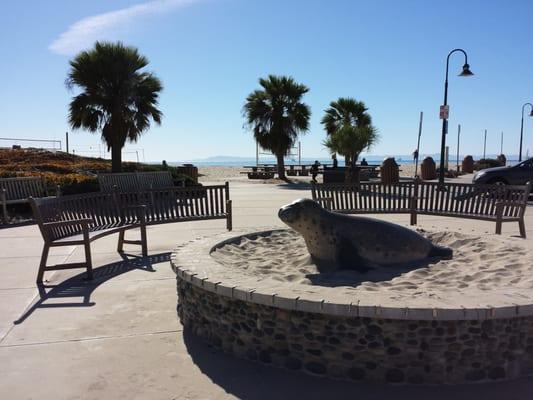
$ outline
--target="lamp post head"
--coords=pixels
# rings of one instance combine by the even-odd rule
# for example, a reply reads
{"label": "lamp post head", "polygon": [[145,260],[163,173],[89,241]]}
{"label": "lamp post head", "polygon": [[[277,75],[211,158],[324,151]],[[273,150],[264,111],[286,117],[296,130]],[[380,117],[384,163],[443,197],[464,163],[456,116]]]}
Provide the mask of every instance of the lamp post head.
{"label": "lamp post head", "polygon": [[532,108],[530,113],[529,116],[532,117],[533,117],[533,108]]}
{"label": "lamp post head", "polygon": [[464,77],[472,76],[475,75],[471,72],[470,67],[468,63],[466,63],[463,65],[463,69],[462,72],[458,75]]}

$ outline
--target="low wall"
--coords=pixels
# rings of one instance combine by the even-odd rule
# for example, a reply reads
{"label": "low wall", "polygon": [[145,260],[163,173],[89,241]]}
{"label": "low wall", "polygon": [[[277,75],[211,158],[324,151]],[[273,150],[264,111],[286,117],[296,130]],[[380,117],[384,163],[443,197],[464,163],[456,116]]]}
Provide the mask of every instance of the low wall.
{"label": "low wall", "polygon": [[476,320],[418,320],[347,317],[283,309],[240,300],[208,291],[183,279],[177,275],[178,315],[183,325],[212,344],[235,356],[279,367],[335,378],[395,383],[455,383],[489,381],[515,378],[533,373],[533,317],[524,317]]}

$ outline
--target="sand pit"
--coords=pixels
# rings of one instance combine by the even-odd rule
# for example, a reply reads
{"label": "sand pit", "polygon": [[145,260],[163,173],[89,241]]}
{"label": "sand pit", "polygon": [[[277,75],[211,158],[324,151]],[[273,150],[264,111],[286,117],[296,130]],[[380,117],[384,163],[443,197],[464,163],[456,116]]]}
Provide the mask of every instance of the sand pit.
{"label": "sand pit", "polygon": [[347,270],[320,274],[309,256],[302,236],[291,230],[278,230],[269,235],[249,238],[245,236],[237,242],[227,244],[212,251],[212,257],[229,270],[254,277],[259,280],[270,280],[287,283],[289,285],[306,285],[336,287],[343,287],[355,295],[361,293],[379,291],[383,294],[387,294],[397,300],[410,299],[417,297],[448,298],[465,293],[471,295],[478,291],[486,294],[495,290],[512,288],[533,289],[533,264],[528,250],[520,244],[520,240],[499,238],[474,236],[455,232],[431,232],[419,230],[420,233],[436,244],[452,248],[455,256],[450,260],[429,259],[427,263],[416,266],[402,266],[376,269],[363,273]]}
{"label": "sand pit", "polygon": [[523,239],[489,235],[481,237],[454,232],[419,231],[433,242],[453,249],[454,257],[449,260],[432,259],[418,265],[380,268],[363,273],[347,270],[320,274],[308,255],[303,239],[296,232],[285,229],[260,232],[229,233],[210,238],[199,238],[177,249],[170,261],[177,277],[178,315],[184,326],[213,345],[233,355],[270,365],[340,379],[395,383],[460,383],[510,379],[533,375],[533,266],[528,263],[532,254],[525,248]]}

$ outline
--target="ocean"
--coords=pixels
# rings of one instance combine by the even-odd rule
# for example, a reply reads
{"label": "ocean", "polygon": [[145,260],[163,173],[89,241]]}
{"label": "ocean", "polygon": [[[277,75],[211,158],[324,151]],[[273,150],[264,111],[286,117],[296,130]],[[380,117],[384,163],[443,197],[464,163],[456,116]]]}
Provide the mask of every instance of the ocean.
{"label": "ocean", "polygon": [[[193,164],[197,166],[218,166],[235,167],[252,166],[256,165],[256,158],[238,158],[232,159],[229,157],[221,157],[221,159],[210,159],[183,161],[176,161],[168,162],[168,164],[173,166],[180,165],[187,163]],[[313,164],[317,160],[322,164],[332,164],[331,158],[302,158],[301,163],[307,165]],[[410,156],[395,156],[394,158],[399,165],[414,165],[416,161]],[[380,164],[388,156],[365,156],[366,161],[370,164]],[[276,160],[272,158],[259,158],[259,164],[275,164]],[[432,154],[430,155],[421,155],[419,159],[419,163],[428,156],[431,156],[438,165],[440,161],[440,157]],[[518,156],[511,156],[507,161],[509,166],[518,163]],[[285,165],[298,165],[298,159],[285,159]],[[339,157],[338,162],[339,167],[345,165],[343,157]],[[456,156],[449,158],[449,163],[455,165],[456,161]],[[486,158],[496,158],[496,155],[490,154]],[[481,156],[474,156],[475,161],[483,157]],[[464,157],[462,154],[458,160],[461,162]],[[358,163],[363,159],[360,156]]]}

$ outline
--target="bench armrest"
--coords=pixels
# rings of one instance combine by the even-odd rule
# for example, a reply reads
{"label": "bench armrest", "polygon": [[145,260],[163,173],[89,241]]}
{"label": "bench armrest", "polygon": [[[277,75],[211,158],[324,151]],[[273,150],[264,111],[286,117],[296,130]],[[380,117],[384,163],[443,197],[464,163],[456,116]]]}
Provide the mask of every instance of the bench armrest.
{"label": "bench armrest", "polygon": [[495,206],[496,214],[498,217],[502,217],[504,207],[508,206],[521,208],[520,209],[520,214],[522,217],[527,205],[527,203],[519,201],[499,201],[495,203]]}
{"label": "bench armrest", "polygon": [[511,206],[527,207],[525,206],[528,205],[524,202],[518,201],[505,200],[507,201],[497,201],[495,204],[496,207]]}

